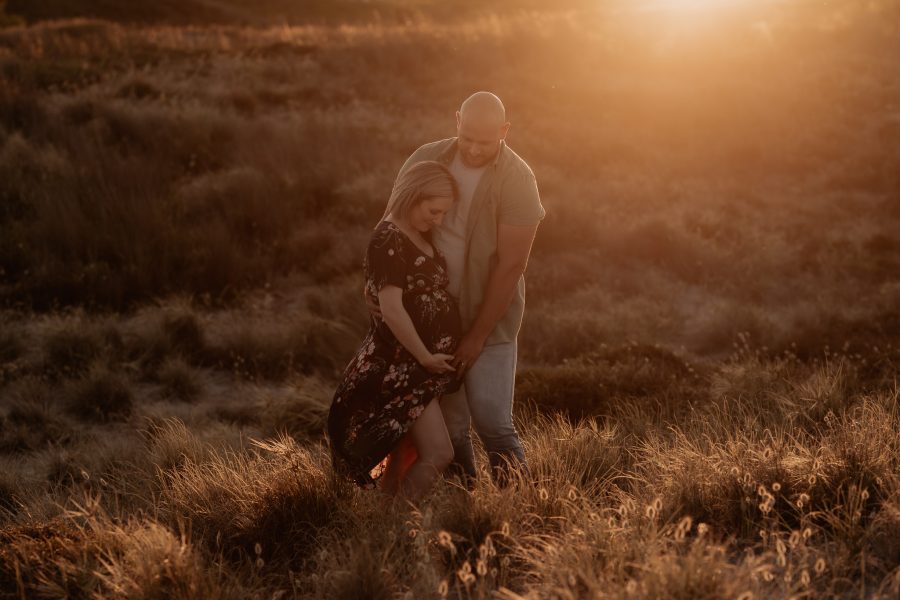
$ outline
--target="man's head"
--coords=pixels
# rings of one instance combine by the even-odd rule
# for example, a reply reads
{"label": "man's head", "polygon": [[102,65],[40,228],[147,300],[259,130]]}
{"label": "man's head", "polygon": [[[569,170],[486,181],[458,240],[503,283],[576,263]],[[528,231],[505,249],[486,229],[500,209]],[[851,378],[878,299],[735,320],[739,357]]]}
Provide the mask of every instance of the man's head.
{"label": "man's head", "polygon": [[458,149],[463,164],[475,168],[485,166],[493,160],[499,150],[501,140],[505,139],[510,126],[506,120],[505,107],[499,98],[490,92],[479,91],[467,98],[456,113],[457,125]]}

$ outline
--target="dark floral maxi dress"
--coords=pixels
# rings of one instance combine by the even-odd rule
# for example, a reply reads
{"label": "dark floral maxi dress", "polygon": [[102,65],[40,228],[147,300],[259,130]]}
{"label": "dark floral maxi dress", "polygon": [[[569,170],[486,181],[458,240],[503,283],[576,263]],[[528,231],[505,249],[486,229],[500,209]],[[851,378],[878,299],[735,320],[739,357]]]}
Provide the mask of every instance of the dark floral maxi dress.
{"label": "dark floral maxi dress", "polygon": [[[386,466],[386,457],[430,402],[459,388],[460,384],[454,373],[435,374],[426,370],[397,339],[382,318],[373,315],[369,332],[345,371],[333,398],[328,420],[328,430],[335,469],[351,478],[361,487],[372,489]],[[368,246],[364,262],[365,296],[377,305],[379,290],[388,284],[401,288],[403,304],[425,346],[433,353],[454,353],[461,334],[461,325],[457,304],[446,288],[448,284],[446,259],[436,248],[433,258],[426,255],[393,222],[383,221],[376,228]]]}

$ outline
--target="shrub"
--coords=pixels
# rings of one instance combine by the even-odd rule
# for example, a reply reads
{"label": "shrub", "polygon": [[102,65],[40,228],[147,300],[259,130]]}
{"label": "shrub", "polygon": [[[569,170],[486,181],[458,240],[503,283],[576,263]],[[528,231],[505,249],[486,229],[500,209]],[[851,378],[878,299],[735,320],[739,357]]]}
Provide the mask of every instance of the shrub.
{"label": "shrub", "polygon": [[[795,494],[800,493],[794,472],[786,466],[791,449],[786,440],[778,439],[768,444],[753,438],[722,432],[707,423],[707,427],[692,430],[690,435],[676,429],[673,439],[665,440],[658,436],[649,439],[640,447],[637,470],[644,481],[658,482],[647,492],[660,499],[657,512],[662,522],[675,522],[686,516],[707,524],[715,532],[735,536],[738,544],[750,544],[757,541],[760,529],[768,527],[771,520],[795,525],[800,522],[799,512],[792,503]],[[725,439],[711,440],[698,431],[714,432]]]}
{"label": "shrub", "polygon": [[134,78],[122,84],[119,88],[116,95],[120,98],[129,98],[138,100],[151,99],[156,99],[160,97],[161,93],[153,84],[145,80],[138,78]]}
{"label": "shrub", "polygon": [[198,372],[180,358],[172,358],[165,361],[160,367],[157,373],[157,378],[162,386],[164,396],[184,402],[194,402],[201,395],[203,388]]}
{"label": "shrub", "polygon": [[0,419],[0,452],[23,452],[37,450],[45,447],[50,443],[67,444],[73,436],[73,430],[57,413],[56,409],[44,400],[27,399],[20,396],[12,401],[6,415]]}
{"label": "shrub", "polygon": [[308,316],[291,316],[277,319],[243,319],[235,323],[229,323],[211,344],[208,353],[212,361],[219,365],[232,368],[238,373],[246,376],[279,379],[296,372],[307,373],[318,371],[333,374],[349,360],[358,341],[345,326],[335,322]]}
{"label": "shrub", "polygon": [[575,417],[619,414],[625,400],[642,400],[642,406],[660,414],[670,415],[689,408],[690,402],[701,398],[704,392],[695,368],[668,350],[651,346],[633,344],[625,346],[610,348],[552,367],[537,367],[522,371],[517,377],[516,393],[518,398],[533,400],[541,408],[567,412]]}
{"label": "shrub", "polygon": [[163,473],[162,510],[165,517],[173,522],[180,518],[190,518],[195,539],[213,552],[220,552],[235,560],[257,556],[255,549],[258,544],[263,560],[298,560],[313,548],[319,529],[330,523],[336,513],[336,489],[324,455],[299,447],[291,438],[280,437],[270,442],[258,442],[258,450],[249,454],[216,453],[203,463],[185,461],[180,467]]}
{"label": "shrub", "polygon": [[0,3],[0,28],[7,27],[25,25],[25,20],[21,16],[6,14],[5,7],[5,1]]}
{"label": "shrub", "polygon": [[43,340],[44,360],[44,365],[50,372],[68,376],[79,375],[85,372],[93,360],[102,354],[103,346],[102,338],[94,328],[80,324],[72,323],[63,325],[48,334]]}
{"label": "shrub", "polygon": [[0,473],[0,524],[5,520],[3,513],[15,513],[18,508],[18,500],[17,498],[20,484],[14,477],[5,470]]}
{"label": "shrub", "polygon": [[78,483],[86,482],[88,473],[76,454],[65,448],[51,448],[45,452],[45,475],[46,481],[55,487],[68,487]]}
{"label": "shrub", "polygon": [[110,530],[104,534],[109,538],[109,544],[102,556],[102,567],[98,574],[103,596],[111,598],[129,598],[191,600],[197,598],[213,598],[220,599],[245,597],[240,589],[223,589],[214,570],[207,565],[201,554],[190,542],[186,533],[176,534],[159,523],[134,521],[121,525],[104,524]]}
{"label": "shrub", "polygon": [[896,414],[896,393],[887,396],[887,408],[874,398],[866,397],[856,406],[837,415],[832,414],[823,420],[822,433],[816,466],[808,474],[808,494],[817,507],[832,507],[840,504],[839,497],[851,487],[867,490],[867,495],[871,500],[861,505],[866,517],[893,493],[897,470],[896,452],[900,451],[897,434],[900,430],[900,421]]}
{"label": "shrub", "polygon": [[852,366],[849,361],[839,360],[829,361],[819,367],[813,369],[806,379],[794,385],[790,395],[794,400],[798,416],[813,424],[821,423],[828,413],[840,414],[850,407],[852,399],[852,391],[856,388]]}
{"label": "shrub", "polygon": [[57,519],[46,523],[14,526],[0,530],[0,592],[7,597],[35,597],[41,595],[54,595],[58,597],[87,597],[99,587],[95,572],[100,566],[101,546],[99,541],[71,522]]}
{"label": "shrub", "polygon": [[176,298],[161,307],[157,305],[141,308],[126,326],[127,336],[124,352],[128,359],[137,361],[155,376],[161,364],[168,358],[177,358],[187,362],[202,363],[207,347],[205,325],[186,298]]}
{"label": "shrub", "polygon": [[631,460],[626,451],[622,437],[613,425],[598,423],[596,419],[590,418],[574,423],[558,414],[550,417],[539,414],[528,421],[526,430],[522,432],[526,447],[530,476],[551,488],[568,492],[571,486],[575,486],[578,494],[598,495],[614,482],[622,486],[627,485],[626,477],[631,467]]}
{"label": "shrub", "polygon": [[263,404],[255,409],[260,414],[258,422],[263,433],[267,435],[282,432],[300,439],[316,439],[323,435],[326,421],[334,391],[332,386],[317,378],[299,378],[280,392],[267,394],[262,400]]}
{"label": "shrub", "polygon": [[200,441],[186,426],[181,420],[170,418],[160,422],[149,422],[142,432],[147,448],[146,458],[155,474],[156,469],[167,471],[180,467],[186,462],[193,464],[199,464],[207,458],[211,449]]}
{"label": "shrub", "polygon": [[[483,555],[488,547],[493,550],[492,562],[509,564],[514,557],[516,541],[540,530],[540,517],[529,512],[530,506],[518,498],[514,487],[498,488],[487,479],[480,479],[474,494],[455,486],[449,486],[437,495],[433,512],[423,514],[420,518],[422,532],[439,545],[436,549],[444,567],[453,578],[466,563],[470,570],[479,558],[486,559]],[[501,576],[492,583],[494,588],[511,583],[512,569],[506,568]]]}
{"label": "shrub", "polygon": [[122,376],[112,372],[109,368],[103,365],[97,364],[81,379],[70,384],[67,391],[67,410],[74,416],[85,421],[105,422],[124,419],[131,415],[133,406],[134,398],[129,382]]}
{"label": "shrub", "polygon": [[19,336],[13,333],[13,331],[7,330],[0,333],[0,366],[13,362],[23,355],[25,351],[25,347]]}
{"label": "shrub", "polygon": [[310,581],[310,597],[327,598],[338,600],[355,600],[359,598],[365,598],[373,600],[390,600],[398,597],[405,585],[394,566],[408,569],[413,566],[408,563],[409,556],[398,555],[402,549],[379,541],[342,539],[326,546],[319,552],[316,562],[316,570],[323,575]]}
{"label": "shrub", "polygon": [[165,314],[162,324],[162,329],[169,341],[172,349],[188,357],[200,355],[205,348],[205,340],[203,328],[196,314],[187,309],[177,311]]}
{"label": "shrub", "polygon": [[558,307],[545,307],[539,310],[534,309],[532,318],[526,315],[528,321],[522,336],[523,353],[527,352],[542,362],[552,364],[572,359],[599,349],[607,342],[619,341],[616,333],[607,316],[591,310],[579,309],[562,309]]}
{"label": "shrub", "polygon": [[48,111],[41,95],[25,86],[4,85],[0,92],[0,126],[9,131],[14,131],[18,130],[24,133],[37,133],[48,123]]}
{"label": "shrub", "polygon": [[690,598],[700,600],[712,600],[725,597],[738,598],[758,587],[752,569],[752,560],[748,566],[732,564],[723,545],[701,543],[692,544],[685,553],[672,553],[649,562],[648,568],[635,578],[635,595],[639,597],[662,598]]}
{"label": "shrub", "polygon": [[330,284],[306,287],[304,297],[307,309],[313,316],[345,324],[362,340],[370,324],[370,319],[362,294],[361,271]]}
{"label": "shrub", "polygon": [[165,599],[221,598],[225,599],[246,597],[246,591],[233,584],[223,584],[223,578],[206,564],[200,553],[192,546],[184,533],[177,535],[157,522],[141,519],[116,520],[104,511],[95,498],[87,496],[79,501],[71,502],[65,515],[43,525],[19,525],[0,530],[0,594],[11,597],[91,597]]}
{"label": "shrub", "polygon": [[235,403],[225,404],[218,404],[211,410],[211,416],[217,420],[233,426],[244,428],[252,426],[258,426],[263,418],[260,412],[260,405],[257,403],[251,403],[242,399]]}

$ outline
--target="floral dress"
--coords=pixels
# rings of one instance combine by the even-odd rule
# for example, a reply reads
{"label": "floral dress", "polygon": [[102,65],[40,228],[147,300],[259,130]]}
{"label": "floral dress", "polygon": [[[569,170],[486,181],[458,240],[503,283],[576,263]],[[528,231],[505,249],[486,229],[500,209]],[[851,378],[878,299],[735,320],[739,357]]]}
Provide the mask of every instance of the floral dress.
{"label": "floral dress", "polygon": [[[345,370],[332,402],[328,420],[328,429],[334,466],[364,488],[372,488],[386,466],[386,457],[430,402],[459,388],[460,384],[454,373],[435,374],[426,370],[396,338],[382,318],[373,315],[369,332]],[[433,353],[453,354],[462,332],[457,303],[446,289],[448,282],[446,259],[436,248],[434,258],[425,255],[393,222],[383,221],[376,228],[368,246],[364,262],[365,296],[374,303],[378,304],[378,291],[386,285],[393,285],[403,289],[403,304],[425,346]]]}

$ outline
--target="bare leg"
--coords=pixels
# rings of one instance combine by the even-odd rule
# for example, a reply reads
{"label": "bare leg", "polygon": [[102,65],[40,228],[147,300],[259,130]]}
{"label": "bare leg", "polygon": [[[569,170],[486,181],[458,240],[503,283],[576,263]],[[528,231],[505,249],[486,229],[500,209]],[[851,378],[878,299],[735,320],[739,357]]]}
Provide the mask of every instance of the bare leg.
{"label": "bare leg", "polygon": [[417,457],[416,449],[412,442],[411,435],[407,432],[398,442],[390,454],[387,466],[381,478],[380,489],[386,494],[393,496],[397,494],[399,490],[400,483],[408,469]]}
{"label": "bare leg", "polygon": [[410,429],[409,434],[418,456],[409,468],[401,481],[400,492],[406,499],[415,502],[425,494],[453,459],[453,449],[442,414],[439,401],[435,400],[429,404]]}

